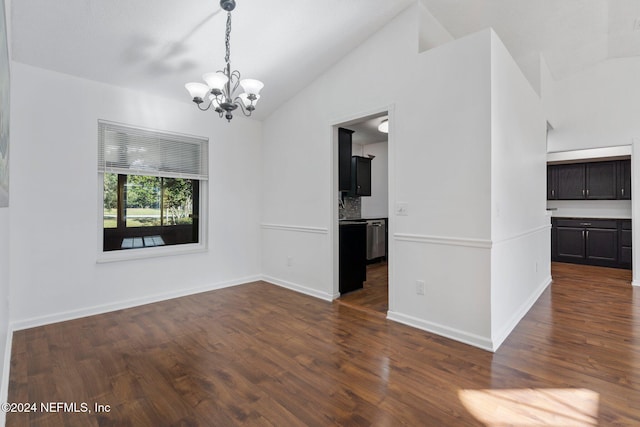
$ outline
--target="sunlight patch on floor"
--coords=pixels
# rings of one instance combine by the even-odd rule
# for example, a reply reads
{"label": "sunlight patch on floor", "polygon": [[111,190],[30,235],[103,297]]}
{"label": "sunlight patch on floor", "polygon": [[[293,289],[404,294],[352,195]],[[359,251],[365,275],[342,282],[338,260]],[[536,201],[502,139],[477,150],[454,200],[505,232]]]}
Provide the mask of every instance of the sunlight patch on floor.
{"label": "sunlight patch on floor", "polygon": [[460,390],[458,394],[460,400],[468,411],[480,421],[491,427],[506,426],[598,426],[598,416],[599,394],[587,389],[509,389],[495,390],[487,389],[485,390]]}

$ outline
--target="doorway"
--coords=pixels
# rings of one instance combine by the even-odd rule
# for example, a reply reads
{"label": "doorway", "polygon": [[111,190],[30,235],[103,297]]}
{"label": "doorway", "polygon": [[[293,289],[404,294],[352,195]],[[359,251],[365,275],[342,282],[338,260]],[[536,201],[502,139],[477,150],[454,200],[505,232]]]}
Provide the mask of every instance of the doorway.
{"label": "doorway", "polygon": [[[614,268],[631,270],[634,276],[632,249],[634,221],[633,216],[632,174],[633,164],[633,146],[614,146],[547,153],[547,209],[551,214],[551,262],[575,264],[577,266],[569,271],[580,271],[580,266],[590,266]],[[548,127],[548,135],[552,133],[552,128]],[[584,182],[579,182],[577,178],[583,178]],[[589,271],[589,267],[585,267],[583,271]],[[573,187],[580,187],[578,192]]]}
{"label": "doorway", "polygon": [[[389,308],[389,270],[388,266],[389,250],[389,164],[388,111],[377,113],[335,125],[337,137],[334,142],[335,160],[334,170],[338,203],[333,213],[337,222],[339,244],[334,246],[337,253],[334,258],[338,263],[339,274],[337,275],[339,295],[337,303],[372,313],[385,316]],[[350,280],[349,285],[345,286],[344,280]]]}

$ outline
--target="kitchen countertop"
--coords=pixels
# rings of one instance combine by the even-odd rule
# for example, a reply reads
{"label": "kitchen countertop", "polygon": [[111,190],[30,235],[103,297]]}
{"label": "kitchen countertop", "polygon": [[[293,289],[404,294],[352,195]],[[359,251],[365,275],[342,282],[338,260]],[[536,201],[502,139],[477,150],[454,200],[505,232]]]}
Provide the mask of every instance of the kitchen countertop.
{"label": "kitchen countertop", "polygon": [[366,225],[366,222],[364,221],[353,220],[343,219],[344,220],[340,220],[339,225],[364,225],[362,226]]}

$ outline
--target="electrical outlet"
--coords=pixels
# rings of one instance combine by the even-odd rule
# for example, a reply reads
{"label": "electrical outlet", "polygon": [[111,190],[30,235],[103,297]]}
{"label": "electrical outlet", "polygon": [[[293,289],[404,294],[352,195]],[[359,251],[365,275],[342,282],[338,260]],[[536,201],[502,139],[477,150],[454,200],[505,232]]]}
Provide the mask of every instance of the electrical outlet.
{"label": "electrical outlet", "polygon": [[422,280],[417,280],[416,283],[416,294],[419,295],[424,295],[425,293],[425,282]]}
{"label": "electrical outlet", "polygon": [[293,265],[293,257],[291,256],[287,256],[287,266],[290,267]]}

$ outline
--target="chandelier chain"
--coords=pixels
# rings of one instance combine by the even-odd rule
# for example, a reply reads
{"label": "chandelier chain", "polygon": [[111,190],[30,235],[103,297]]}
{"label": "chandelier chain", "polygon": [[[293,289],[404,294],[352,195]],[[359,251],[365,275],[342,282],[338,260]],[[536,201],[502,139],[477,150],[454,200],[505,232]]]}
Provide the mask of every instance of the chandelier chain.
{"label": "chandelier chain", "polygon": [[231,12],[227,12],[226,32],[225,39],[225,43],[226,51],[225,60],[226,64],[229,64],[230,60],[230,44],[231,22]]}

